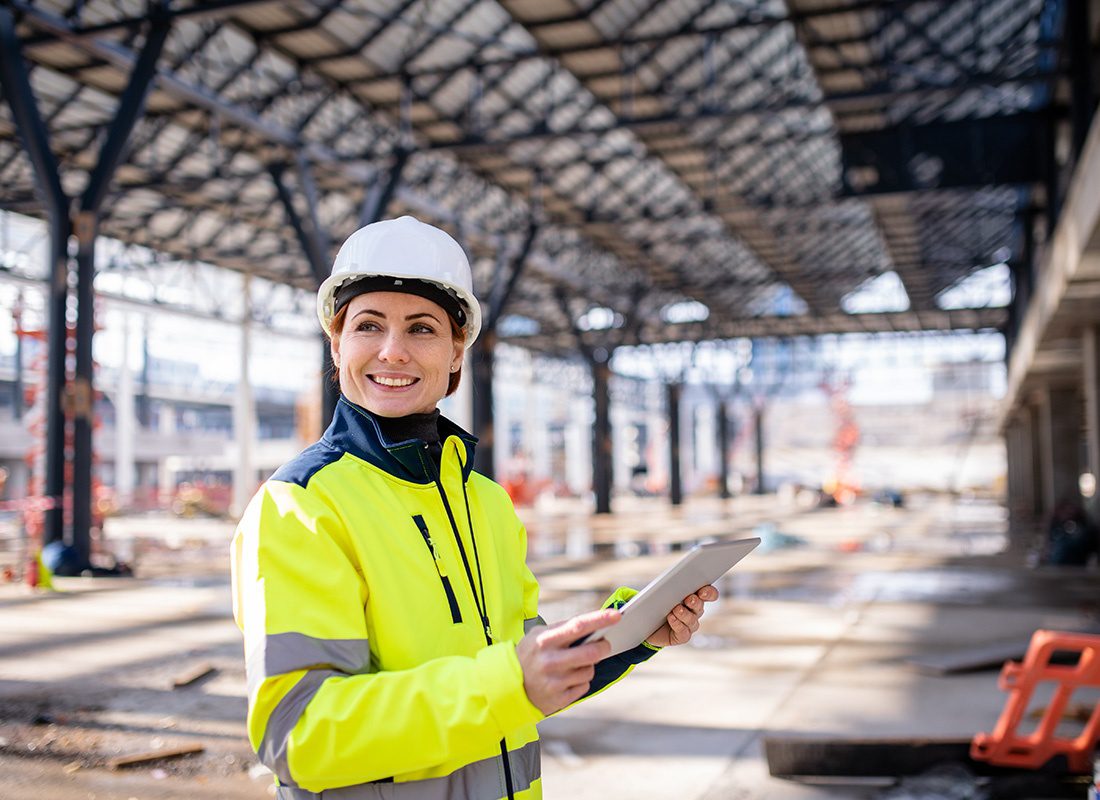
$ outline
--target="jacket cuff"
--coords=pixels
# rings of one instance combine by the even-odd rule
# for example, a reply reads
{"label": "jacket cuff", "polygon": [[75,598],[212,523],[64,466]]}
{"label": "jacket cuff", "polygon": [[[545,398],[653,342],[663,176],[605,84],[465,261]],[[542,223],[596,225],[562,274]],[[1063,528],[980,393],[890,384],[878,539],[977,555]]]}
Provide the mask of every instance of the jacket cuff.
{"label": "jacket cuff", "polygon": [[490,713],[500,727],[502,735],[506,735],[526,725],[533,725],[545,718],[541,711],[531,703],[524,690],[522,669],[515,651],[515,643],[502,642],[482,649],[476,655],[477,669],[482,691],[488,702]]}

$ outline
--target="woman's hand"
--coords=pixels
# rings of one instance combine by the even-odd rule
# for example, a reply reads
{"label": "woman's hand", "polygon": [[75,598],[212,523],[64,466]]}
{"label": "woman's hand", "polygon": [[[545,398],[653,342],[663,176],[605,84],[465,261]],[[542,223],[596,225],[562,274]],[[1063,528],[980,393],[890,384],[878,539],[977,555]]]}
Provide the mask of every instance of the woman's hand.
{"label": "woman's hand", "polygon": [[613,608],[576,616],[552,627],[538,626],[529,631],[515,647],[524,676],[524,688],[531,703],[547,716],[575,702],[585,694],[594,675],[594,665],[609,655],[611,645],[605,639],[570,648],[573,642],[593,632],[610,626],[619,621],[621,613]]}
{"label": "woman's hand", "polygon": [[688,596],[666,616],[667,623],[646,639],[648,644],[657,647],[684,645],[699,628],[699,621],[705,610],[705,603],[712,602],[718,599],[718,590],[712,585],[707,585]]}

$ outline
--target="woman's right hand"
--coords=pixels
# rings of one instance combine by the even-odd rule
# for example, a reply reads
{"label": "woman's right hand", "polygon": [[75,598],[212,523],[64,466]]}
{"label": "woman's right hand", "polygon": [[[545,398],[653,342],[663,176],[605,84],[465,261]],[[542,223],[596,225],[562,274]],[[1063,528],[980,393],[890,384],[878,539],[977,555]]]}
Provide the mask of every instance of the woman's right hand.
{"label": "woman's right hand", "polygon": [[525,690],[530,702],[547,716],[579,700],[587,691],[594,674],[594,665],[608,656],[611,648],[609,641],[602,640],[571,647],[573,642],[619,621],[621,613],[613,608],[576,616],[553,626],[539,626],[530,630],[515,647],[523,673]]}

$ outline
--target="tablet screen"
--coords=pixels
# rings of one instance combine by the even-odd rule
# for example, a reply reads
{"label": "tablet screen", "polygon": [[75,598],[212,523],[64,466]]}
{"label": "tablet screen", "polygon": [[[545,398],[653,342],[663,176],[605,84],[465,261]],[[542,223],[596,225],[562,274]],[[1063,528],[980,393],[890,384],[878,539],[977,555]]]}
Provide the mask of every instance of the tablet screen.
{"label": "tablet screen", "polygon": [[622,618],[617,624],[594,633],[582,641],[608,640],[612,644],[611,656],[636,647],[665,623],[667,614],[686,597],[702,587],[715,582],[757,546],[761,541],[758,537],[733,541],[708,543],[694,546],[684,557],[652,581],[622,608]]}

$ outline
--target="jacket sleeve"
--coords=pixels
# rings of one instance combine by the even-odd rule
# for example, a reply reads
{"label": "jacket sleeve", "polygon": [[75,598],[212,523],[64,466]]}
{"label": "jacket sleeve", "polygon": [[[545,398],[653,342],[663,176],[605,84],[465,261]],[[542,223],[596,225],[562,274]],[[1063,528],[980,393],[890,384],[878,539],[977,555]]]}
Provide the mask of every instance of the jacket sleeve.
{"label": "jacket sleeve", "polygon": [[372,673],[364,609],[369,600],[367,586],[357,570],[341,519],[320,497],[297,484],[269,481],[251,502],[237,530],[232,549],[234,616],[245,635],[249,738],[262,763],[271,768],[281,782],[313,791],[389,778],[464,757],[479,758],[506,734],[543,718],[524,693],[521,668],[511,641],[488,646],[472,657],[449,655],[407,670]]}
{"label": "jacket sleeve", "polygon": [[[638,646],[598,662],[595,666],[595,673],[588,690],[581,698],[582,700],[595,695],[622,679],[637,665],[649,659],[661,649],[643,641]],[[620,587],[603,604],[602,608],[620,608],[636,594],[637,590],[627,587]]]}

